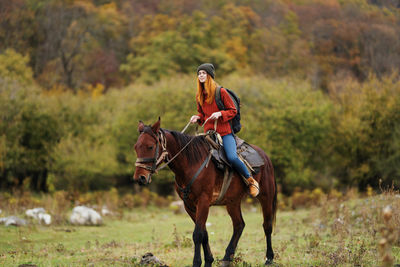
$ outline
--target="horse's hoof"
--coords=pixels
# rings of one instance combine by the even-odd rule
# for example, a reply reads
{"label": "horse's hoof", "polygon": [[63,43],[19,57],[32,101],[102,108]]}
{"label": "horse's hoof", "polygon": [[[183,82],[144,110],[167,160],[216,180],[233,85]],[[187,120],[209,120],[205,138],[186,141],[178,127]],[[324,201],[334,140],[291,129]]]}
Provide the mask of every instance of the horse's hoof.
{"label": "horse's hoof", "polygon": [[227,267],[231,266],[231,261],[221,261],[221,267]]}
{"label": "horse's hoof", "polygon": [[265,263],[265,265],[272,265],[273,264],[273,260],[271,259],[267,259]]}

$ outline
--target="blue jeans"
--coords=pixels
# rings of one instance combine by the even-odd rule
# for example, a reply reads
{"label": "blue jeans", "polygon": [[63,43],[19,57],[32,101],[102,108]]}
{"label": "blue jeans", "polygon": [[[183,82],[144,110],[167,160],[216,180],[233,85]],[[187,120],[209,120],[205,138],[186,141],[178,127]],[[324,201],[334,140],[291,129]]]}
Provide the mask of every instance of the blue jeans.
{"label": "blue jeans", "polygon": [[229,134],[222,137],[223,141],[223,146],[228,160],[236,171],[240,174],[244,176],[245,178],[249,178],[250,174],[247,168],[243,162],[238,158],[237,153],[236,145],[236,141],[233,135]]}

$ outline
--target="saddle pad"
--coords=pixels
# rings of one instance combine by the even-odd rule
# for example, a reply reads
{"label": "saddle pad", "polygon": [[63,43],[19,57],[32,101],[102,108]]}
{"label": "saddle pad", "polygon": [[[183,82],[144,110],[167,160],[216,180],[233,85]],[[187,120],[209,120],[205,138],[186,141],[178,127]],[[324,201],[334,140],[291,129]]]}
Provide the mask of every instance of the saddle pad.
{"label": "saddle pad", "polygon": [[249,163],[251,167],[259,167],[264,165],[264,161],[263,159],[257,151],[249,144],[245,142],[243,142],[243,143],[238,149],[238,154],[239,154]]}
{"label": "saddle pad", "polygon": [[245,141],[237,136],[235,134],[234,138],[235,136],[235,140],[237,145],[237,149],[239,149],[240,145],[241,147],[242,145]]}
{"label": "saddle pad", "polygon": [[[247,161],[252,168],[255,168],[260,167],[264,165],[264,163],[263,159],[255,149],[249,144],[240,139],[241,141],[240,147],[237,148],[237,152]],[[222,146],[219,150],[212,149],[211,153],[213,157],[213,159],[217,161],[218,163],[222,163],[228,165],[230,168],[231,166],[226,157],[225,151],[224,150]]]}

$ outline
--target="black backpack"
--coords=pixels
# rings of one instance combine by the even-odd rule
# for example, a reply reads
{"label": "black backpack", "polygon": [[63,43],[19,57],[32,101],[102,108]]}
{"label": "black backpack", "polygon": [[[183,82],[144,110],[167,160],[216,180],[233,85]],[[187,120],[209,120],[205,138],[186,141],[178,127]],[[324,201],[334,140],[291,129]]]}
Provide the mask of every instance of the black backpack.
{"label": "black backpack", "polygon": [[[239,132],[241,130],[242,126],[240,122],[240,98],[232,91],[226,88],[224,89],[227,91],[235,105],[237,112],[237,113],[234,118],[230,121],[231,128],[234,134]],[[225,108],[222,100],[221,99],[221,86],[218,86],[216,90],[215,99],[217,105],[220,111],[221,110],[225,110]]]}

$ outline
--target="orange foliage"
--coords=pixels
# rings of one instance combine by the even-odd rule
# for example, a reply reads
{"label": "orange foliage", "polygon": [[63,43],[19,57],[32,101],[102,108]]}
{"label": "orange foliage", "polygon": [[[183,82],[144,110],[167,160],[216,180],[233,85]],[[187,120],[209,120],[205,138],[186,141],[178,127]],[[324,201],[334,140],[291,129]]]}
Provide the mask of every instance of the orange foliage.
{"label": "orange foliage", "polygon": [[316,81],[316,87],[327,89],[336,76],[348,76],[363,80],[372,72],[380,77],[399,69],[400,61],[398,36],[400,31],[400,19],[394,1],[374,1],[350,1],[328,0],[234,1],[229,2],[185,0],[107,1],[79,0],[48,1],[39,4],[28,0],[4,1],[0,9],[0,51],[11,48],[24,55],[29,55],[31,67],[38,82],[48,89],[59,83],[78,91],[86,83],[94,84],[101,83],[107,88],[121,85],[123,74],[127,82],[132,82],[143,76],[148,83],[170,74],[161,70],[169,67],[173,72],[190,73],[200,62],[211,61],[219,68],[219,75],[245,69],[252,73],[267,73],[275,76],[300,75]]}

